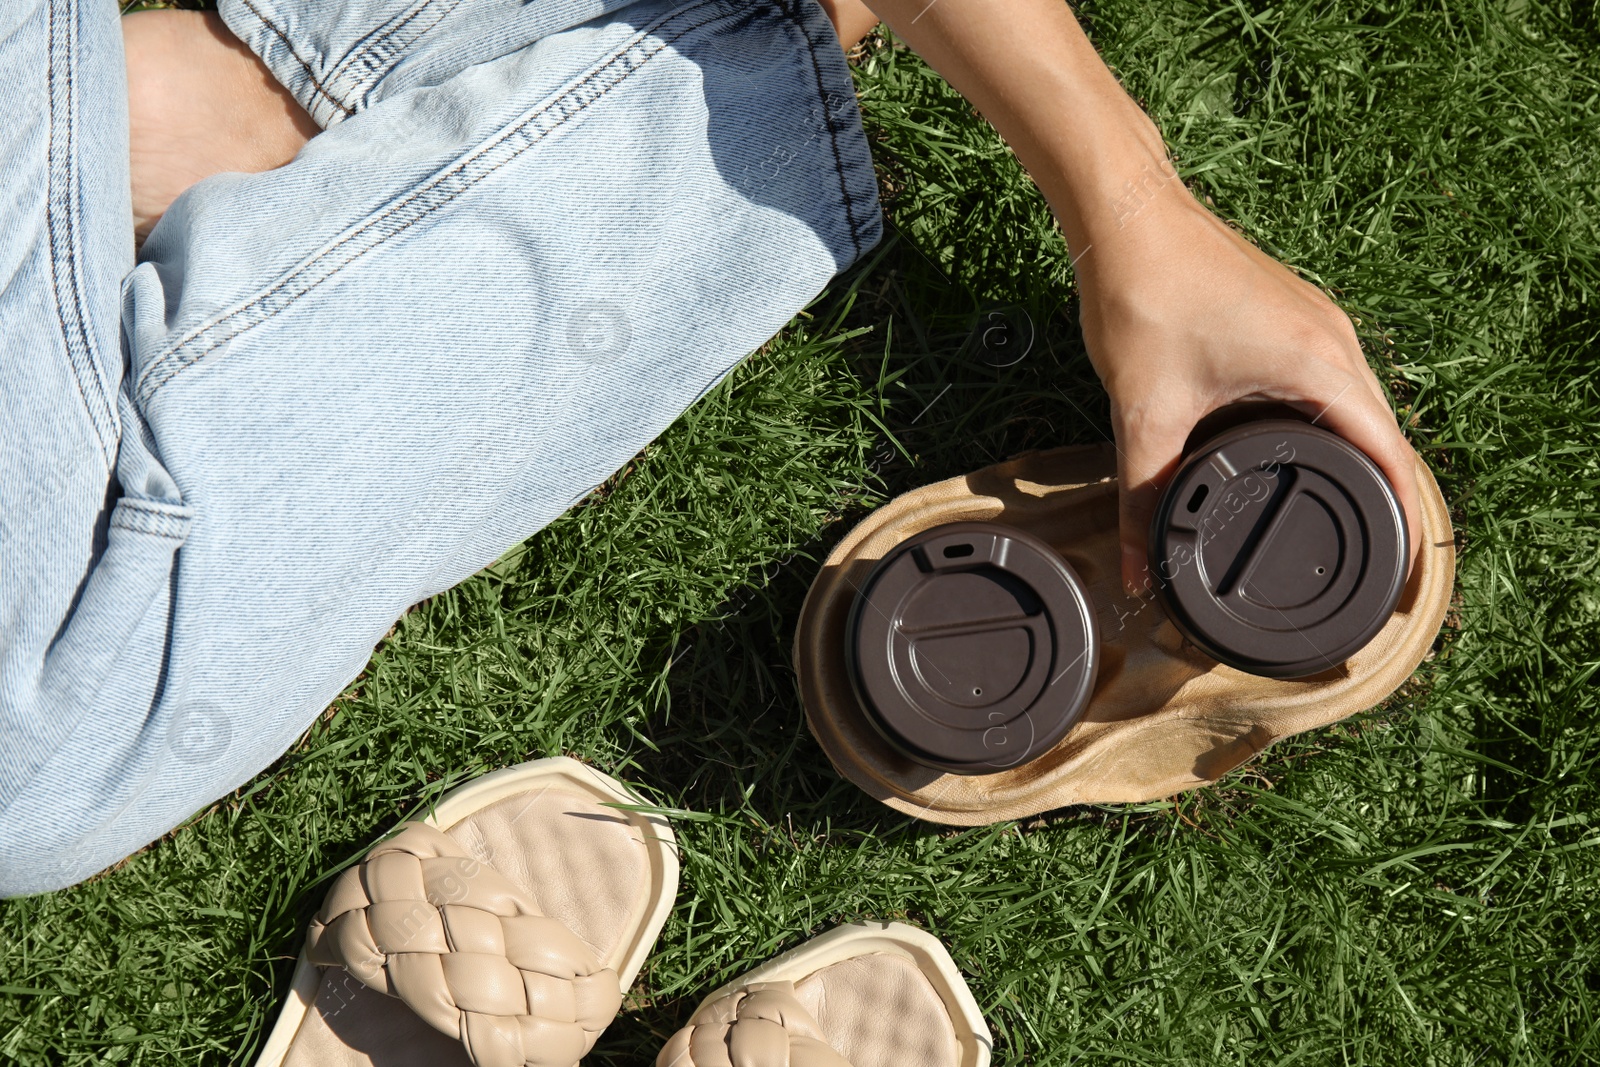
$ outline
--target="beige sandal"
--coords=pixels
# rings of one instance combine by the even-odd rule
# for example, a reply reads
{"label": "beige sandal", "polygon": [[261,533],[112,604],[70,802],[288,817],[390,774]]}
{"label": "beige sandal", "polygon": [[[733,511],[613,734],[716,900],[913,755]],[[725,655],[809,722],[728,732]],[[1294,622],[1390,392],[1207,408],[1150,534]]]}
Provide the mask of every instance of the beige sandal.
{"label": "beige sandal", "polygon": [[992,1039],[976,1002],[944,945],[925,931],[899,923],[854,923],[831,930],[771,960],[710,995],[656,1058],[657,1067],[988,1067]]}
{"label": "beige sandal", "polygon": [[665,818],[614,806],[642,804],[616,781],[569,758],[535,760],[486,775],[446,795],[429,818],[404,825],[336,879],[313,922],[293,979],[290,997],[257,1062],[257,1067],[574,1067],[615,1015],[671,909],[679,875],[674,836]]}

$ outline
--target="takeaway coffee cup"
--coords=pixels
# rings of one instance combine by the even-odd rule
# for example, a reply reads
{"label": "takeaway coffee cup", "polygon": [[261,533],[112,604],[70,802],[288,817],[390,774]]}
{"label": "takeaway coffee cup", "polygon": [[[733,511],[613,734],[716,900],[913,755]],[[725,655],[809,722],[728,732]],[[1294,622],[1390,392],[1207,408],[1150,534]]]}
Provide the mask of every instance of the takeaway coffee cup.
{"label": "takeaway coffee cup", "polygon": [[1052,749],[1086,711],[1101,658],[1094,608],[1077,573],[1048,544],[1016,528],[989,522],[956,522],[933,527],[903,541],[877,563],[854,598],[846,627],[846,663],[858,700],[872,726],[890,745],[917,763],[958,774],[985,774],[1022,764]]}
{"label": "takeaway coffee cup", "polygon": [[1302,678],[1334,668],[1373,638],[1394,611],[1404,584],[1409,556],[1405,515],[1395,491],[1375,464],[1345,439],[1302,420],[1273,418],[1248,421],[1217,433],[1187,455],[1159,500],[1150,531],[1149,553],[1156,597],[1173,624],[1198,647],[1222,663],[1252,674],[1279,679]]}

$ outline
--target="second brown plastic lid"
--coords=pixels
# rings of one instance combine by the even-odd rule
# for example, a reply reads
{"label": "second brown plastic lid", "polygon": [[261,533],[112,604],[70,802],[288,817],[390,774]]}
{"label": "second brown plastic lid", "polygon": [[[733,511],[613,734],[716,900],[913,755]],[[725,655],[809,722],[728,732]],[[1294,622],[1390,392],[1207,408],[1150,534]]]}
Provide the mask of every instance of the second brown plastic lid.
{"label": "second brown plastic lid", "polygon": [[1092,607],[1077,574],[1048,544],[1018,529],[995,523],[965,522],[937,526],[906,540],[878,562],[859,590],[847,624],[845,652],[857,695],[875,729],[896,749],[923,765],[957,773],[981,774],[1016,766],[1053,748],[1086,710],[1099,664],[1098,636]]}
{"label": "second brown plastic lid", "polygon": [[1150,534],[1150,561],[1157,578],[1156,593],[1172,622],[1199,647],[1219,661],[1249,673],[1276,678],[1300,678],[1331,669],[1366,644],[1390,617],[1401,593],[1409,558],[1404,514],[1396,494],[1374,463],[1344,438],[1299,420],[1272,419],[1245,423],[1211,438],[1183,462],[1158,504]]}

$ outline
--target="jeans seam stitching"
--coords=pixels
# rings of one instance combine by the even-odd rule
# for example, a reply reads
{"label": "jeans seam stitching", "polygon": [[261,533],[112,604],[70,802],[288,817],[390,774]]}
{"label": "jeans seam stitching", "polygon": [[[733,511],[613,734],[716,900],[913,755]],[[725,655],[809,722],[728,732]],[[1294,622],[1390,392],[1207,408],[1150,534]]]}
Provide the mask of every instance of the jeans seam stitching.
{"label": "jeans seam stitching", "polygon": [[422,37],[445,20],[460,5],[460,0],[451,0],[433,21],[419,27],[409,38],[396,43],[396,39],[408,24],[428,10],[439,6],[439,0],[424,1],[383,32],[363,52],[357,53],[363,42],[353,45],[328,76],[328,82],[334,82],[347,74],[358,65],[363,71],[352,82],[349,96],[358,111],[365,102],[373,88]]}
{"label": "jeans seam stitching", "polygon": [[143,520],[168,520],[181,524],[189,522],[193,516],[179,511],[164,511],[136,508],[117,508],[108,521],[111,526],[146,528]]}
{"label": "jeans seam stitching", "polygon": [[[300,295],[326,281],[358,259],[388,242],[523,154],[562,127],[676,41],[697,28],[735,12],[726,10],[726,0],[698,0],[672,11],[640,31],[591,70],[520,122],[499,132],[398,201],[360,224],[330,247],[244,303],[211,322],[197,327],[151,362],[139,379],[136,391],[139,402],[146,404],[163,385],[217,348],[278,313],[272,310],[256,321],[245,323],[191,352],[183,351],[207,334],[234,324],[323,265],[327,268]],[[660,26],[710,4],[725,8],[705,19],[680,28],[670,37],[662,38],[631,66],[624,67],[598,94],[498,162],[391,232],[384,233],[382,224],[453,177],[469,171],[475,161],[529,129],[542,116],[571,100],[580,90],[596,81],[643,43]],[[370,234],[377,234],[373,243],[342,259],[331,258],[339,248]]]}
{"label": "jeans seam stitching", "polygon": [[182,517],[179,513],[188,510],[182,505],[168,504],[124,495],[118,499],[117,507],[165,516]]}
{"label": "jeans seam stitching", "polygon": [[317,96],[347,117],[354,113],[354,109],[335,98],[319,79],[312,65],[300,55],[283,30],[267,17],[252,0],[239,0],[243,5],[279,42],[293,60],[303,69],[312,88]]}
{"label": "jeans seam stitching", "polygon": [[350,45],[339,59],[331,65],[327,77],[330,82],[339,79],[348,67],[354,66],[358,61],[365,65],[368,56],[377,50],[419,14],[433,4],[435,0],[421,0],[415,6],[385,26],[375,28]]}
{"label": "jeans seam stitching", "polygon": [[[47,85],[51,98],[48,106],[46,226],[49,235],[51,287],[58,307],[66,307],[68,295],[73,313],[73,322],[61,321],[62,339],[82,403],[107,465],[114,464],[114,422],[105,399],[106,387],[91,356],[92,344],[88,334],[76,250],[76,215],[71,209],[75,173],[72,161],[76,130],[74,120],[76,95],[71,53],[75,50],[73,41],[66,46],[69,54],[62,76],[65,85],[62,130],[66,142],[63,169],[66,187],[67,210],[61,211],[58,202],[63,191],[53,177],[63,153],[57,150],[56,95],[53,90],[57,82],[56,48],[59,38],[55,0],[47,0]],[[67,293],[63,292],[63,272]]]}
{"label": "jeans seam stitching", "polygon": [[141,523],[123,520],[113,517],[108,524],[110,528],[125,530],[131,533],[160,538],[181,545],[187,541],[185,533],[173,530],[164,529],[159,525]]}
{"label": "jeans seam stitching", "polygon": [[815,45],[798,10],[798,4],[780,1],[781,9],[795,23],[807,45],[807,52],[811,62],[818,92],[823,100],[824,119],[829,133],[831,148],[846,212],[847,222],[855,256],[859,258],[862,252],[862,242],[859,225],[856,218],[855,199],[849,190],[838,140],[838,131],[833,110],[828,104],[828,94],[823,81]]}

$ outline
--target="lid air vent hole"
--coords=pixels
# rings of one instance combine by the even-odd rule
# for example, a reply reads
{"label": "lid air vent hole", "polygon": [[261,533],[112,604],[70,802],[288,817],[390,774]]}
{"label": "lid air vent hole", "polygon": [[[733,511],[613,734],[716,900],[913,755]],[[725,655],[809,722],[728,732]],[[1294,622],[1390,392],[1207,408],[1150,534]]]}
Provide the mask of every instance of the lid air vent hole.
{"label": "lid air vent hole", "polygon": [[958,558],[967,557],[973,555],[975,550],[973,544],[960,544],[948,546],[942,551],[945,558]]}
{"label": "lid air vent hole", "polygon": [[1209,485],[1205,483],[1201,483],[1195,490],[1188,502],[1186,510],[1190,513],[1195,513],[1199,508],[1209,493]]}
{"label": "lid air vent hole", "polygon": [[1316,575],[1321,575],[1325,574],[1325,567],[1319,565],[1315,570]]}
{"label": "lid air vent hole", "polygon": [[973,688],[973,696],[981,696],[982,692],[981,688]]}

